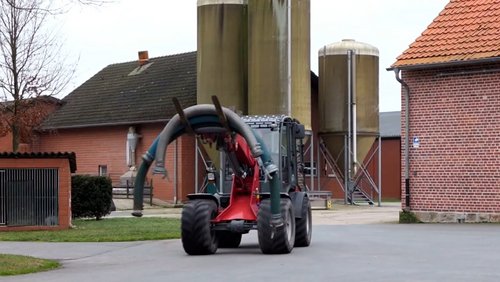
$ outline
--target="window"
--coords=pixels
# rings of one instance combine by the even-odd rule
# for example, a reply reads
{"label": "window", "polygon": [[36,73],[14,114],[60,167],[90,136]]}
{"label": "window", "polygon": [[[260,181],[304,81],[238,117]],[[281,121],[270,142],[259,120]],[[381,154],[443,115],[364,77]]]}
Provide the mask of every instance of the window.
{"label": "window", "polygon": [[98,175],[101,176],[108,176],[108,174],[107,165],[99,165],[98,168]]}

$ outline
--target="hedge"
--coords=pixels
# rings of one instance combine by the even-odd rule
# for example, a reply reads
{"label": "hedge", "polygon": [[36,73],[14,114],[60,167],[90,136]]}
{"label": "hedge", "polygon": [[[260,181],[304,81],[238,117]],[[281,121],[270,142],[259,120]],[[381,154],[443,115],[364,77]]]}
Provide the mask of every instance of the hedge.
{"label": "hedge", "polygon": [[101,176],[77,175],[72,177],[71,207],[72,211],[72,217],[74,218],[95,217],[98,221],[104,216],[110,214],[112,203],[112,183],[109,178]]}

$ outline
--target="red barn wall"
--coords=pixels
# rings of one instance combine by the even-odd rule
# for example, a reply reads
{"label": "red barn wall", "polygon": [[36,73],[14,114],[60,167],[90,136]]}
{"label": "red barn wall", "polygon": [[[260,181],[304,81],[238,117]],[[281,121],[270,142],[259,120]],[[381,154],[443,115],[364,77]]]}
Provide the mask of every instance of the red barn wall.
{"label": "red barn wall", "polygon": [[[395,137],[393,138],[384,138],[381,140],[382,154],[381,158],[382,190],[382,200],[396,200],[401,199],[401,162],[401,152],[400,137]],[[328,191],[332,192],[332,197],[336,199],[344,199],[344,193],[336,178],[332,176],[332,172],[329,170],[325,170],[324,159],[321,155],[319,162],[320,186],[321,191]],[[369,163],[364,163],[367,169],[374,182],[378,184],[378,155],[376,154]],[[310,177],[306,176],[306,184],[311,187]],[[368,154],[369,157],[377,145],[375,142],[373,149]],[[315,190],[318,190],[317,181],[315,177]],[[378,196],[375,192],[374,195],[374,200],[377,200]],[[305,157],[307,162],[309,159],[309,153]]]}
{"label": "red barn wall", "polygon": [[[388,200],[401,199],[401,186],[400,182],[401,176],[401,165],[400,161],[401,157],[401,152],[400,147],[401,140],[398,136],[397,138],[383,138],[381,142],[382,150],[381,166],[382,182],[382,200]],[[376,170],[372,170],[372,174],[375,174]]]}

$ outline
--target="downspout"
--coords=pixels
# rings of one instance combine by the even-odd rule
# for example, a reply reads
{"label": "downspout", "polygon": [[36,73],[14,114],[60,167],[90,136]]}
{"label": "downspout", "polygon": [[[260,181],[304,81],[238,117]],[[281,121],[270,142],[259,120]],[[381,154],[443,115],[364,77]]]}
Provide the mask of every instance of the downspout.
{"label": "downspout", "polygon": [[400,76],[400,71],[399,67],[394,69],[396,79],[402,86],[405,91],[405,144],[404,148],[405,168],[404,174],[405,180],[405,206],[404,210],[409,211],[410,209],[410,190],[409,167],[409,106],[410,90],[408,85]]}

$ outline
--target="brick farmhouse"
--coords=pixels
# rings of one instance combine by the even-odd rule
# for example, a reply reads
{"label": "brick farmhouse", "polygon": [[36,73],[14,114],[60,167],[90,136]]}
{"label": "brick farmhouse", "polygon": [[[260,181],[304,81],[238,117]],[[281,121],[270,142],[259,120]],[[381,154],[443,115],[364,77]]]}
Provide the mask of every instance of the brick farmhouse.
{"label": "brick farmhouse", "polygon": [[[402,83],[402,204],[404,209],[413,212],[423,222],[500,222],[500,0],[452,0],[418,38],[400,55],[392,66]],[[408,132],[405,126],[408,120]]]}
{"label": "brick farmhouse", "polygon": [[[114,184],[118,184],[122,175],[140,164],[141,156],[147,149],[166,124],[169,118],[176,113],[171,98],[176,97],[184,107],[194,105],[196,101],[196,52],[173,55],[138,61],[109,65],[88,80],[64,98],[65,105],[42,124],[39,140],[33,146],[33,151],[68,151],[75,152],[78,166],[78,174],[103,175],[109,176]],[[186,194],[193,192],[194,182],[194,137],[184,136],[167,149],[167,169],[171,175],[167,181],[159,176],[150,175],[148,181],[153,180],[155,198],[166,201],[185,198]],[[128,158],[135,159],[135,163],[127,162],[127,134],[131,129],[139,139],[135,149]]]}

